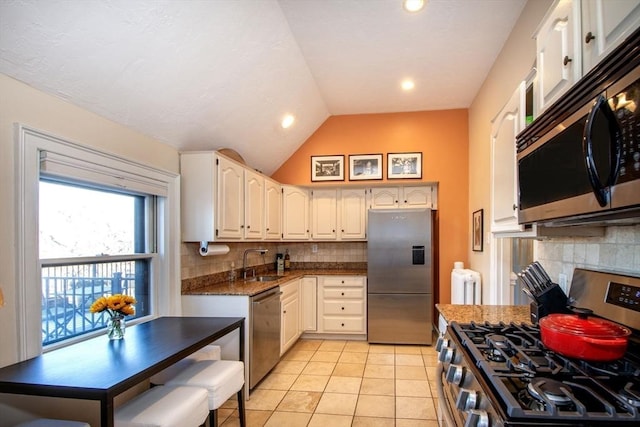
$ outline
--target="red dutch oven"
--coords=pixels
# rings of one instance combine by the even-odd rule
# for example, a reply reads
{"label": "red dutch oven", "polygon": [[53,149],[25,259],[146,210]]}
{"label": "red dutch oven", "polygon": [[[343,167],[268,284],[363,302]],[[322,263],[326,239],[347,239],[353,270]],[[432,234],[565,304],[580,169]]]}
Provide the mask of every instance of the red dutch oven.
{"label": "red dutch oven", "polygon": [[628,337],[632,334],[629,329],[610,321],[595,317],[588,317],[592,310],[575,308],[572,310],[578,314],[550,314],[540,319],[539,323],[542,341],[546,347],[564,356],[590,361],[612,361],[623,357],[626,351],[628,343]]}

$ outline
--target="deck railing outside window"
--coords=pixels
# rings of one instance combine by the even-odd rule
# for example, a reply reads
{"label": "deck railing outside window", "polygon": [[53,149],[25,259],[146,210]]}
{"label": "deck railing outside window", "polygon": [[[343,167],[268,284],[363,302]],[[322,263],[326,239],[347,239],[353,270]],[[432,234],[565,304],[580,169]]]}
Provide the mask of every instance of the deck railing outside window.
{"label": "deck railing outside window", "polygon": [[92,331],[105,328],[109,315],[105,312],[92,314],[88,309],[96,299],[104,295],[110,295],[119,293],[134,296],[137,301],[134,318],[146,315],[150,313],[148,287],[145,282],[149,276],[148,271],[150,263],[149,258],[127,261],[101,262],[67,265],[42,266],[42,324],[43,346]]}

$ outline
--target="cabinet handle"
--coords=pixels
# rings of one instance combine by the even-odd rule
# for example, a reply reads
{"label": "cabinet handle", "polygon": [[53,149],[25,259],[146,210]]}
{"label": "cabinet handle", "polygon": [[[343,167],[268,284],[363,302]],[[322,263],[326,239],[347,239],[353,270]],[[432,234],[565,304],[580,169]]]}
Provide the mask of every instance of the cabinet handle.
{"label": "cabinet handle", "polygon": [[407,202],[407,200],[404,200],[405,205]]}
{"label": "cabinet handle", "polygon": [[240,228],[243,229],[244,227],[244,225],[241,225]]}
{"label": "cabinet handle", "polygon": [[572,59],[567,56],[565,56],[563,60],[563,65],[566,66],[571,62],[572,62]]}
{"label": "cabinet handle", "polygon": [[593,32],[588,32],[585,37],[585,43],[588,44],[593,40],[596,38],[592,33]]}
{"label": "cabinet handle", "polygon": [[344,310],[346,308],[342,307],[341,306],[341,310]]}
{"label": "cabinet handle", "polygon": [[345,295],[343,291],[341,294],[343,297]]}
{"label": "cabinet handle", "polygon": [[267,232],[270,231],[270,228],[267,228],[266,230]]}
{"label": "cabinet handle", "polygon": [[288,313],[285,311],[287,310],[283,311],[283,315],[284,314]]}
{"label": "cabinet handle", "polygon": [[517,205],[515,204],[513,204],[513,209],[514,211],[517,210]]}
{"label": "cabinet handle", "polygon": [[343,327],[346,325],[343,323],[341,323],[341,326]]}
{"label": "cabinet handle", "polygon": [[332,232],[335,233],[335,229],[333,229]]}
{"label": "cabinet handle", "polygon": [[250,225],[247,225],[247,229],[250,229]]}
{"label": "cabinet handle", "polygon": [[343,285],[345,283],[343,279],[341,282]]}
{"label": "cabinet handle", "polygon": [[344,233],[344,229],[342,229],[341,232]]}

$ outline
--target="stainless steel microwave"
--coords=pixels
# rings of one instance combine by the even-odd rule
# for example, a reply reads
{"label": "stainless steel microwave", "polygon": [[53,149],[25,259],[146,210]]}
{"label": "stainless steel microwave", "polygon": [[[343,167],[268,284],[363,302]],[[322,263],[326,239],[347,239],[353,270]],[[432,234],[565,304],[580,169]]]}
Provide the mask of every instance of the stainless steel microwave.
{"label": "stainless steel microwave", "polygon": [[[582,84],[566,95],[566,102],[555,105],[547,117],[540,115],[541,123],[532,132],[525,131],[517,137],[518,194],[519,220],[521,224],[536,223],[552,226],[592,223],[640,223],[640,64],[635,64],[632,69],[625,70],[615,63],[625,57],[621,52],[612,58],[607,57],[602,67],[589,73]],[[638,56],[640,37],[636,37],[639,45],[635,50],[626,45],[624,54],[631,52]],[[617,70],[617,76],[608,74],[607,70]]]}

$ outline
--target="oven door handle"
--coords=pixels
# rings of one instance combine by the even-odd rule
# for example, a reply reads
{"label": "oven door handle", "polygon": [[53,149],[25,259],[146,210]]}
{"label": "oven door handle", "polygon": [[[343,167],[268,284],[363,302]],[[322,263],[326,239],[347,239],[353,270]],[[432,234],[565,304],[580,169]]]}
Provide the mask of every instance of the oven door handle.
{"label": "oven door handle", "polygon": [[449,412],[449,407],[446,400],[444,393],[444,366],[442,362],[438,362],[436,370],[436,386],[438,398],[441,403],[442,413],[444,425],[446,427],[452,427],[457,425]]}
{"label": "oven door handle", "polygon": [[[601,207],[605,207],[610,201],[610,188],[616,181],[619,175],[622,146],[622,140],[620,127],[614,113],[609,106],[605,96],[600,95],[589,113],[585,126],[583,138],[583,152],[590,183],[596,199]],[[608,128],[611,144],[610,143],[609,168],[610,172],[605,183],[602,182],[596,166],[593,154],[593,141],[592,136],[595,117],[598,112],[602,112],[608,123]]]}

